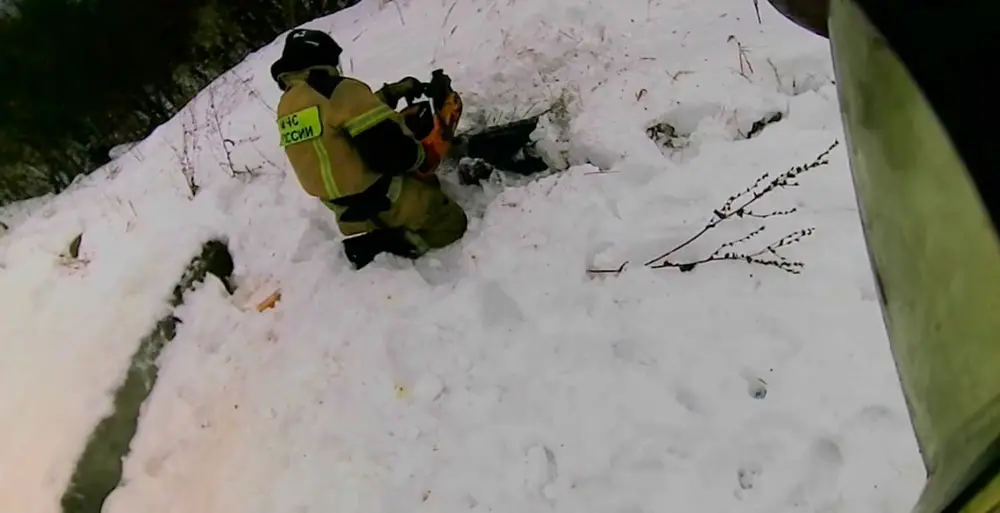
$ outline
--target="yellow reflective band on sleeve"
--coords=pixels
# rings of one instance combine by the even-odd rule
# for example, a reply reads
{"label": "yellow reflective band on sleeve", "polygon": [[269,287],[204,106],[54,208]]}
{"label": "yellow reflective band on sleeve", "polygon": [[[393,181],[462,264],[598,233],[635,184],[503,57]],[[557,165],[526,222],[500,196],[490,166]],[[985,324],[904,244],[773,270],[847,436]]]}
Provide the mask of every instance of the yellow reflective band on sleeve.
{"label": "yellow reflective band on sleeve", "polygon": [[324,183],[324,189],[329,199],[336,199],[340,197],[340,193],[332,174],[332,168],[330,156],[321,140],[313,140],[313,147],[317,154],[317,158],[320,166],[321,176]]}
{"label": "yellow reflective band on sleeve", "polygon": [[[338,189],[330,171],[330,166],[322,164],[324,161],[322,156],[327,152],[317,140],[319,146],[316,150],[321,162],[321,169],[324,180],[324,185],[329,198],[321,200],[321,203],[334,213],[334,217],[335,221],[339,221],[340,216],[346,210],[345,207],[333,204],[332,200],[341,197]],[[387,194],[388,199],[394,204],[398,201],[402,191],[403,181],[402,177],[397,176],[391,180]],[[407,239],[423,253],[429,249],[425,242],[416,234],[407,235]],[[355,235],[360,235],[368,231],[357,234]],[[373,225],[369,230],[374,229]]]}
{"label": "yellow reflective band on sleeve", "polygon": [[424,162],[426,155],[423,145],[418,142],[418,155],[415,164],[413,165],[413,169],[419,169]]}
{"label": "yellow reflective band on sleeve", "polygon": [[960,513],[993,513],[1000,510],[1000,474],[997,474],[986,487],[979,491],[970,502],[963,506]]}
{"label": "yellow reflective band on sleeve", "polygon": [[386,105],[382,104],[346,122],[344,127],[351,137],[355,136],[359,134],[388,118],[395,112]]}
{"label": "yellow reflective band on sleeve", "polygon": [[405,230],[404,236],[409,243],[413,245],[417,252],[418,256],[425,254],[430,250],[429,246],[421,236],[415,232],[410,230]]}
{"label": "yellow reflective band on sleeve", "polygon": [[318,107],[314,106],[282,117],[277,121],[281,138],[281,146],[284,147],[315,139],[321,136],[323,132],[323,128]]}
{"label": "yellow reflective band on sleeve", "polygon": [[334,204],[328,200],[321,200],[321,203],[334,213],[337,217],[345,210],[344,208]]}
{"label": "yellow reflective band on sleeve", "polygon": [[400,196],[403,182],[402,177],[397,176],[392,179],[387,195],[391,203],[396,203]]}

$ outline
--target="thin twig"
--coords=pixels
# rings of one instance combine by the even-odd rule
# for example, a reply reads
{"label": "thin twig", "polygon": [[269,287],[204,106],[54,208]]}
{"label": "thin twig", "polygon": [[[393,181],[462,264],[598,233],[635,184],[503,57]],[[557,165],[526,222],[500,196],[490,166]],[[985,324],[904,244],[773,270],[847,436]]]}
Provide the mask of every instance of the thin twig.
{"label": "thin twig", "polygon": [[628,261],[624,261],[618,268],[614,269],[588,269],[587,273],[594,274],[613,274],[618,275],[622,273],[627,267],[629,263]]}
{"label": "thin twig", "polygon": [[730,35],[727,40],[727,42],[735,42],[738,50],[739,70],[738,74],[752,82],[752,81],[745,71],[749,71],[750,75],[754,74],[754,69],[747,55],[749,51],[734,35]]}
{"label": "thin twig", "polygon": [[773,217],[789,215],[793,213],[797,212],[797,208],[793,207],[793,208],[785,210],[773,211],[768,213],[762,214],[750,211],[745,211],[740,217],[745,217],[763,219]]}
{"label": "thin twig", "polygon": [[401,8],[399,5],[398,0],[392,0],[396,8],[402,25],[405,26],[405,21],[402,12]]}
{"label": "thin twig", "polygon": [[457,0],[455,0],[450,7],[447,12],[442,23],[441,28],[443,30],[447,24],[448,21],[450,16],[457,5]]}
{"label": "thin twig", "polygon": [[[743,217],[749,212],[748,208],[765,195],[778,188],[798,185],[794,181],[799,175],[811,169],[828,163],[827,156],[839,145],[839,141],[835,141],[829,148],[816,157],[813,161],[806,165],[793,167],[767,184],[763,189],[755,192],[753,191],[770,176],[767,172],[761,176],[749,187],[740,193],[729,197],[721,208],[713,211],[713,218],[696,234],[672,249],[648,261],[643,265],[652,266],[657,262],[668,258],[726,220],[734,216]],[[751,193],[751,197],[737,207],[733,208],[735,201]]]}
{"label": "thin twig", "polygon": [[665,70],[667,75],[670,76],[673,82],[677,82],[680,77],[684,75],[693,74],[695,71],[687,70],[680,70],[675,73],[671,73]]}
{"label": "thin twig", "polygon": [[259,165],[252,168],[248,165],[244,165],[242,169],[237,169],[232,157],[233,150],[240,144],[257,140],[259,136],[239,140],[235,141],[225,136],[222,129],[222,123],[216,102],[215,87],[209,89],[209,111],[208,120],[209,128],[214,131],[221,142],[225,156],[225,163],[228,167],[231,178],[240,175],[245,175],[250,177],[254,177],[254,173],[263,167]]}
{"label": "thin twig", "polygon": [[[791,261],[778,253],[779,249],[795,243],[813,234],[815,228],[809,228],[794,232],[754,253],[741,253],[728,250],[735,246],[749,241],[764,231],[765,227],[761,226],[743,237],[723,243],[706,257],[691,261],[683,262],[672,261],[670,257],[728,219],[745,217],[762,219],[791,214],[797,211],[795,207],[784,210],[777,210],[762,214],[753,211],[749,208],[758,200],[770,192],[779,188],[797,186],[796,180],[802,173],[829,163],[828,156],[839,145],[839,141],[834,141],[829,147],[808,164],[793,167],[774,178],[761,188],[771,175],[766,173],[756,179],[749,187],[727,199],[720,208],[713,211],[713,216],[704,227],[695,234],[666,252],[644,263],[645,267],[657,269],[662,268],[676,268],[684,272],[690,271],[699,265],[709,262],[726,260],[743,261],[752,264],[773,266],[793,274],[799,274],[804,263]],[[587,271],[593,274],[621,274],[627,267],[627,261],[615,269],[591,269]]]}
{"label": "thin twig", "polygon": [[782,82],[780,75],[776,66],[770,58],[767,58],[766,61],[772,69],[779,87],[779,88],[783,87]]}
{"label": "thin twig", "polygon": [[[723,243],[707,257],[687,262],[678,262],[670,260],[671,256],[726,220],[735,217],[749,217],[762,219],[794,213],[797,209],[778,210],[762,214],[754,212],[748,208],[766,194],[778,188],[794,186],[799,184],[794,180],[804,172],[829,163],[828,156],[839,145],[839,141],[834,141],[829,147],[808,164],[793,167],[770,181],[761,190],[757,189],[770,177],[768,172],[755,180],[751,186],[728,198],[720,208],[713,211],[713,217],[699,232],[660,256],[646,262],[643,266],[656,269],[665,268],[676,268],[683,272],[691,271],[697,266],[708,262],[729,260],[776,267],[792,274],[799,274],[804,266],[802,262],[790,261],[778,252],[779,249],[798,242],[814,233],[814,227],[793,232],[753,253],[747,254],[726,250],[740,244],[747,242],[765,230],[764,226],[759,227],[745,236]],[[627,269],[627,260],[616,269],[608,269],[594,268],[587,271],[592,274],[610,274],[619,275]],[[750,194],[750,198],[744,200],[736,207],[737,202]]]}
{"label": "thin twig", "polygon": [[644,263],[645,266],[651,266],[659,260],[665,259],[692,243],[709,230],[717,226],[726,218],[717,217],[710,222],[697,233],[682,243],[665,253]]}
{"label": "thin twig", "polygon": [[[765,229],[761,227],[745,237],[731,242],[725,243],[709,256],[698,260],[682,263],[665,260],[650,267],[655,269],[664,268],[677,268],[683,272],[689,272],[699,265],[715,261],[743,261],[750,264],[764,265],[778,268],[792,274],[800,274],[805,263],[795,261],[791,261],[776,251],[781,248],[798,242],[814,233],[814,228],[808,228],[794,232],[780,239],[753,253],[747,254],[732,252],[723,252],[724,249],[748,240]],[[769,254],[772,258],[761,258]]]}

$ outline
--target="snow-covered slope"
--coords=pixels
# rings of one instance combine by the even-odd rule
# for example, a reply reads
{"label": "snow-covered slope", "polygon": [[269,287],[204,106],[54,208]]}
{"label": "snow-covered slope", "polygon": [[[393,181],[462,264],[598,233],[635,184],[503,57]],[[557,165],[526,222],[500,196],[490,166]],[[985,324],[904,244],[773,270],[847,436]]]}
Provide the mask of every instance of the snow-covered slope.
{"label": "snow-covered slope", "polygon": [[[806,264],[801,276],[739,262],[712,262],[687,273],[636,266],[694,235],[724,201],[763,175],[808,162],[842,136],[827,44],[762,6],[760,25],[750,0],[406,0],[366,2],[308,25],[330,31],[345,47],[345,71],[374,85],[444,67],[464,96],[468,126],[557,107],[545,121],[541,143],[567,160],[570,169],[528,181],[493,180],[481,190],[446,183],[474,217],[463,242],[413,263],[384,256],[360,273],[349,270],[327,210],[302,194],[277,145],[272,109],[279,96],[266,71],[281,49],[278,42],[251,56],[145,141],[61,195],[0,213],[10,227],[0,243],[0,512],[54,513],[86,438],[110,406],[109,393],[119,384],[138,341],[167,309],[166,294],[201,242],[213,234],[229,237],[240,288],[232,298],[213,280],[189,295],[177,337],[161,357],[161,377],[146,405],[120,487],[108,498],[104,512],[252,513],[465,511],[524,512],[784,511],[905,512],[915,500],[924,476],[891,360],[866,259],[843,144],[833,151],[829,164],[801,176],[801,186],[769,193],[761,212],[798,207],[795,215],[727,222],[678,253],[678,259],[697,259],[764,224],[768,229],[748,243],[751,252],[795,229],[815,226],[815,234],[784,252]],[[79,260],[68,262],[58,256],[79,232],[85,233]],[[676,129],[673,138],[659,146],[645,131],[664,122]],[[277,289],[283,294],[276,308],[258,314],[253,305]],[[621,275],[587,273],[591,267],[616,267],[625,259],[634,263]],[[778,112],[784,117],[747,140],[754,123]],[[193,170],[199,193],[192,198],[183,170]]]}

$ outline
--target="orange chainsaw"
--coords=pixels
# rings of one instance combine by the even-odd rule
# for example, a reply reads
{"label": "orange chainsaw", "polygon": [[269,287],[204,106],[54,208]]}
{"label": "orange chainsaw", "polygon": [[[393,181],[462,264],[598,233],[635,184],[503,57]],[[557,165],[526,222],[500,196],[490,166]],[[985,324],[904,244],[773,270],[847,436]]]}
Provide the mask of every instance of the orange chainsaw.
{"label": "orange chainsaw", "polygon": [[537,126],[538,115],[498,126],[493,126],[472,134],[456,134],[463,109],[462,98],[452,87],[450,77],[439,69],[432,72],[431,82],[424,84],[420,96],[428,98],[420,100],[415,97],[405,96],[407,105],[401,112],[408,127],[417,139],[421,140],[425,153],[424,163],[417,174],[417,178],[432,181],[436,179],[435,171],[445,158],[457,159],[468,157],[481,160],[496,168],[522,174],[531,174],[547,169],[547,164],[533,152],[530,136]]}
{"label": "orange chainsaw", "polygon": [[429,99],[423,100],[407,97],[407,106],[401,111],[407,126],[417,139],[421,141],[425,154],[425,160],[417,174],[417,178],[430,179],[434,174],[441,161],[449,155],[456,137],[455,133],[462,113],[463,106],[461,96],[451,88],[451,79],[439,68],[433,72],[431,82],[424,85],[423,94]]}

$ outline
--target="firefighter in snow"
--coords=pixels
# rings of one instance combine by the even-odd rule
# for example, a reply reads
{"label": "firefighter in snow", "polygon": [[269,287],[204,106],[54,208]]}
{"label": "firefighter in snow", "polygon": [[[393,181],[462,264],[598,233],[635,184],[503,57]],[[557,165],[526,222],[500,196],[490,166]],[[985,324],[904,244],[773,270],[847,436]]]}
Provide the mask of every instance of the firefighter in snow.
{"label": "firefighter in snow", "polygon": [[[430,130],[423,130],[416,115],[412,120],[395,110],[401,98],[413,99],[429,92],[430,85],[410,76],[373,92],[365,83],[342,75],[339,61],[342,49],[328,34],[317,30],[295,29],[288,34],[281,57],[271,66],[271,76],[283,92],[277,110],[278,125],[282,146],[305,192],[321,201],[333,211],[344,240],[345,253],[357,269],[365,266],[381,251],[415,259],[430,249],[444,247],[460,239],[466,230],[467,218],[461,207],[443,193],[433,172],[448,147],[442,141],[442,130],[432,122]],[[451,122],[456,123],[462,109],[460,103],[452,105]],[[444,87],[451,88],[445,74],[436,72],[435,77],[445,81]],[[416,137],[413,130],[428,132]]]}

